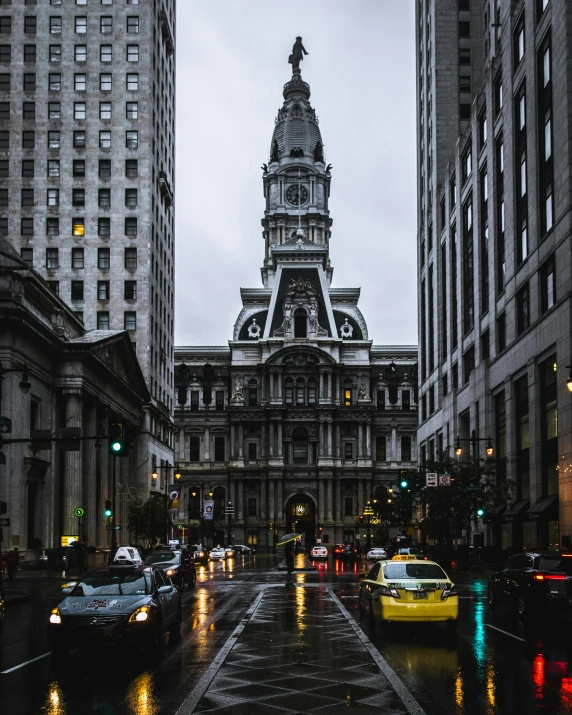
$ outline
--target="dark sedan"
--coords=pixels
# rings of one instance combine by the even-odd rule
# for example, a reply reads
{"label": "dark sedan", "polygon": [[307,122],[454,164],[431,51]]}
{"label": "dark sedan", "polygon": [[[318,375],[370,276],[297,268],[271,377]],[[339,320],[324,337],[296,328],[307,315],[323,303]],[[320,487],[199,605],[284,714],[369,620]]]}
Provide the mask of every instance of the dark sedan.
{"label": "dark sedan", "polygon": [[357,559],[357,548],[349,544],[337,544],[334,548],[333,555],[335,560],[336,559],[354,561]]}
{"label": "dark sedan", "polygon": [[500,601],[507,601],[514,604],[520,617],[524,620],[530,617],[569,610],[572,603],[572,554],[553,552],[533,553],[517,554],[510,557],[506,564],[499,566],[489,578],[488,585],[488,603],[492,608]]}
{"label": "dark sedan", "polygon": [[55,658],[67,656],[70,648],[92,647],[98,645],[139,644],[151,658],[157,653],[160,640],[165,631],[177,636],[180,632],[182,616],[179,590],[165,577],[161,568],[121,563],[99,568],[86,574],[74,587],[62,589],[67,598],[51,611],[48,626],[48,642]]}
{"label": "dark sedan", "polygon": [[196,573],[194,561],[189,552],[186,550],[177,551],[173,550],[158,550],[150,553],[145,559],[145,565],[154,565],[160,567],[173,583],[183,590],[185,583],[190,587],[194,587],[196,582]]}

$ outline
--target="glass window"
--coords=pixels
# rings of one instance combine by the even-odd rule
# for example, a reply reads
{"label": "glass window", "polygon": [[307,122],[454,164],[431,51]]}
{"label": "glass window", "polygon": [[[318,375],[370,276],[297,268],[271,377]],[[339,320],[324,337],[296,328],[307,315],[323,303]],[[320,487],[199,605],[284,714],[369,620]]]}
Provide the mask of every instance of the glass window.
{"label": "glass window", "polygon": [[107,149],[111,148],[111,131],[106,130],[99,132],[99,147],[102,149]]}
{"label": "glass window", "polygon": [[97,330],[109,330],[110,323],[109,322],[109,311],[97,311]]}
{"label": "glass window", "polygon": [[100,61],[103,63],[112,63],[112,45],[100,45]]}
{"label": "glass window", "polygon": [[75,32],[78,34],[87,34],[87,17],[83,16],[75,16]]}
{"label": "glass window", "polygon": [[73,176],[76,177],[85,177],[85,160],[81,159],[73,160],[72,168]]}
{"label": "glass window", "polygon": [[74,91],[86,91],[86,74],[82,73],[75,73],[74,76]]}
{"label": "glass window", "polygon": [[127,16],[127,33],[134,34],[139,34],[139,16]]}
{"label": "glass window", "polygon": [[555,260],[553,255],[543,265],[540,272],[541,278],[541,312],[543,313],[552,308],[555,302]]}
{"label": "glass window", "polygon": [[111,208],[111,189],[99,189],[98,194],[98,203],[99,207],[107,208]]}
{"label": "glass window", "polygon": [[137,248],[125,248],[125,269],[137,269]]}
{"label": "glass window", "polygon": [[126,102],[126,118],[132,120],[138,120],[138,102]]}
{"label": "glass window", "polygon": [[99,217],[98,220],[98,235],[101,237],[109,237],[111,233],[110,226],[110,217]]}
{"label": "glass window", "polygon": [[59,160],[49,160],[47,165],[48,173],[48,177],[53,178],[59,178],[60,174],[60,164]]}
{"label": "glass window", "polygon": [[139,45],[127,45],[127,61],[135,63],[139,61]]}
{"label": "glass window", "polygon": [[99,178],[111,178],[111,160],[107,159],[100,159],[99,162]]}
{"label": "glass window", "polygon": [[545,121],[544,130],[544,157],[546,162],[550,158],[552,154],[551,133],[551,120],[549,116]]}
{"label": "glass window", "polygon": [[73,136],[73,146],[76,148],[84,148],[86,144],[86,135],[85,131],[81,130],[82,131],[74,131]]}
{"label": "glass window", "polygon": [[62,17],[56,17],[52,16],[49,20],[49,24],[50,34],[61,34],[62,30]]}
{"label": "glass window", "polygon": [[85,219],[82,217],[76,217],[72,219],[72,235],[75,237],[83,237],[85,234]]}
{"label": "glass window", "polygon": [[112,91],[112,74],[108,73],[100,74],[100,91]]}
{"label": "glass window", "polygon": [[126,207],[133,208],[137,207],[138,201],[138,193],[137,189],[131,188],[125,190],[125,203]]}
{"label": "glass window", "polygon": [[135,311],[124,311],[124,329],[132,331],[137,329],[136,321],[136,315],[137,315]]}
{"label": "glass window", "polygon": [[53,188],[47,189],[47,205],[50,206],[55,207],[59,206],[59,189]]}
{"label": "glass window", "polygon": [[72,268],[77,269],[84,269],[84,249],[75,247],[76,248],[72,248],[71,262]]}
{"label": "glass window", "polygon": [[34,229],[33,218],[21,218],[21,236],[34,236]]}
{"label": "glass window", "polygon": [[[49,76],[49,91],[61,91],[61,74],[57,73],[50,73]],[[35,83],[35,75],[31,75],[34,77],[34,85]],[[24,79],[26,80],[26,74]]]}
{"label": "glass window", "polygon": [[98,269],[110,269],[110,248],[98,248]]}
{"label": "glass window", "polygon": [[112,106],[111,102],[100,102],[100,108],[99,115],[100,119],[105,120],[110,120],[112,117]]}
{"label": "glass window", "polygon": [[[11,63],[11,45],[2,44],[0,47],[0,62],[5,63]],[[24,62],[35,62],[36,54],[36,50],[35,45],[24,45]],[[33,58],[27,59],[27,54],[32,54],[31,52],[27,52],[27,48],[33,48]]]}
{"label": "glass window", "polygon": [[86,102],[75,102],[74,105],[74,120],[86,120]]}
{"label": "glass window", "polygon": [[82,301],[84,298],[84,282],[82,281],[73,280],[71,283],[71,300],[77,300]]}
{"label": "glass window", "polygon": [[[0,92],[9,92],[11,89],[11,77],[9,73],[0,73]],[[1,62],[1,57],[0,60]]]}
{"label": "glass window", "polygon": [[551,74],[550,51],[550,47],[547,47],[543,54],[543,84],[545,88],[551,80]]}
{"label": "glass window", "polygon": [[136,237],[137,235],[137,231],[138,227],[137,222],[137,217],[125,217],[125,236]]}
{"label": "glass window", "polygon": [[46,283],[50,290],[52,290],[55,294],[59,296],[59,281],[46,281]]}
{"label": "glass window", "polygon": [[46,236],[57,236],[60,234],[59,227],[59,217],[48,217],[46,220]]}
{"label": "glass window", "polygon": [[36,16],[24,16],[24,32],[27,34],[36,34],[37,28],[37,20]]}
{"label": "glass window", "polygon": [[128,178],[138,178],[138,159],[127,159],[125,165],[125,176]]}
{"label": "glass window", "polygon": [[100,34],[113,34],[113,20],[112,16],[100,16]]}
{"label": "glass window", "polygon": [[137,91],[139,88],[139,73],[127,73],[127,91]]}
{"label": "glass window", "polygon": [[85,206],[85,189],[81,188],[72,189],[72,206]]}
{"label": "glass window", "polygon": [[26,263],[29,267],[33,267],[33,249],[31,248],[21,248],[21,257],[25,264]]}
{"label": "glass window", "polygon": [[[35,131],[31,130],[27,130],[22,132],[22,148],[27,149],[31,148],[31,149],[35,148]],[[49,138],[48,139],[48,147],[49,145]],[[49,132],[47,136],[49,137]],[[59,143],[58,146],[59,149]]]}
{"label": "glass window", "polygon": [[98,281],[97,286],[97,295],[99,301],[109,301],[109,281]]}
{"label": "glass window", "polygon": [[[23,119],[35,119],[36,114],[34,102],[23,102]],[[48,104],[50,118],[59,118],[60,107],[60,103],[50,103]],[[0,118],[6,119],[10,119],[10,103],[2,103],[0,106]]]}
{"label": "glass window", "polygon": [[553,206],[552,185],[548,185],[546,189],[545,208],[545,230],[547,231],[551,229],[553,225]]}
{"label": "glass window", "polygon": [[130,149],[138,149],[138,131],[136,130],[126,131],[126,147]]}
{"label": "glass window", "polygon": [[74,60],[77,62],[87,62],[87,45],[74,45]]}
{"label": "glass window", "polygon": [[130,280],[128,281],[124,281],[124,300],[137,300],[137,281]]}

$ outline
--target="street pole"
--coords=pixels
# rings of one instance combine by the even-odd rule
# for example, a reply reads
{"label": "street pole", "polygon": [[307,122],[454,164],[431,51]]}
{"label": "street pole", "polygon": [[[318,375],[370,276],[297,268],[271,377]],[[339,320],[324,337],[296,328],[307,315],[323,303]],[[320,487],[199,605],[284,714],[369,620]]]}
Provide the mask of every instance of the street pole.
{"label": "street pole", "polygon": [[110,563],[112,562],[117,551],[117,532],[115,528],[116,526],[116,462],[117,456],[112,454],[112,500],[113,508],[112,523],[113,527],[111,544]]}

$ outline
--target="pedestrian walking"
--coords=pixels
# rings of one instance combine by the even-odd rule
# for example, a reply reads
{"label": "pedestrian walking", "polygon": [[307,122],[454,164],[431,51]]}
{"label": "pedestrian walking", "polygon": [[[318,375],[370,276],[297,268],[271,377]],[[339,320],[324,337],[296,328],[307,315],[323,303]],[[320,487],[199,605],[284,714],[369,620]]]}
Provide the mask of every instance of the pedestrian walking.
{"label": "pedestrian walking", "polygon": [[285,545],[285,556],[287,572],[287,576],[285,586],[287,587],[291,585],[292,577],[292,572],[294,569],[294,543],[291,541]]}
{"label": "pedestrian walking", "polygon": [[13,547],[15,548],[9,551],[6,557],[7,568],[9,580],[11,581],[15,580],[19,559],[19,551],[17,547]]}

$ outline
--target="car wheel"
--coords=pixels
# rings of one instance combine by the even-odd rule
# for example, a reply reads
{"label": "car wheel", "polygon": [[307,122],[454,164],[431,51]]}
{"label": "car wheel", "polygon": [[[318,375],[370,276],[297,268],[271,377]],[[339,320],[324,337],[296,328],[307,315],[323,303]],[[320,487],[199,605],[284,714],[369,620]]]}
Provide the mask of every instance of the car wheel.
{"label": "car wheel", "polygon": [[494,588],[493,584],[489,583],[488,585],[487,592],[487,601],[489,608],[493,609],[496,605],[496,598],[494,594]]}
{"label": "car wheel", "polygon": [[147,638],[142,647],[144,657],[150,661],[154,661],[158,658],[160,650],[162,631],[162,623],[159,619],[152,634]]}
{"label": "car wheel", "polygon": [[368,616],[369,624],[372,629],[375,629],[377,621],[376,621],[374,613],[372,601],[370,599],[368,611]]}

